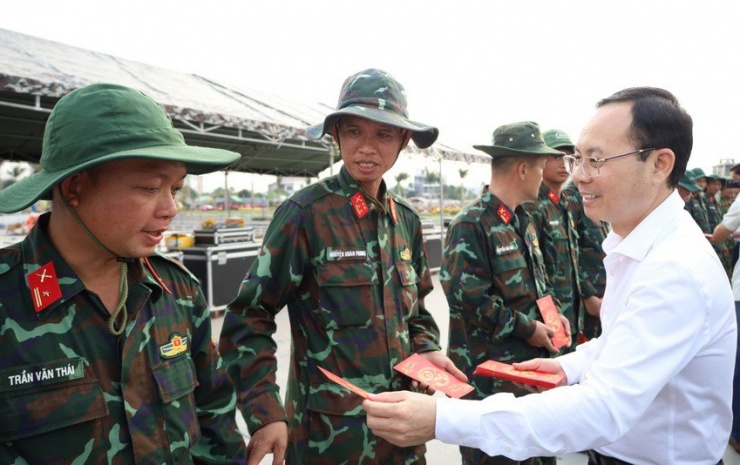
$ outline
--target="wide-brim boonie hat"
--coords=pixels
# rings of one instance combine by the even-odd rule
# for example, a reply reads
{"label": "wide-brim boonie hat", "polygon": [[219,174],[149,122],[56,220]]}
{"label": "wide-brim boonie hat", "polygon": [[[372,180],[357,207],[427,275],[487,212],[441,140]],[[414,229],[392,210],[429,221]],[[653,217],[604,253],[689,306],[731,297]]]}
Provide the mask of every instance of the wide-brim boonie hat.
{"label": "wide-brim boonie hat", "polygon": [[440,131],[435,127],[416,122],[408,119],[407,102],[405,91],[402,85],[389,74],[383,71],[375,69],[367,69],[348,77],[342,86],[336,110],[327,116],[322,123],[307,128],[306,133],[313,139],[317,140],[329,133],[340,118],[345,115],[352,115],[411,131],[414,143],[420,148],[427,148],[435,142]]}
{"label": "wide-brim boonie hat", "polygon": [[473,147],[484,152],[494,157],[540,156],[545,155],[563,155],[562,152],[551,148],[546,145],[541,134],[538,124],[534,122],[529,121],[509,124],[500,126],[494,130],[493,135],[492,145],[474,145]]}
{"label": "wide-brim boonie hat", "polygon": [[556,129],[551,129],[543,133],[543,139],[546,145],[551,148],[561,150],[565,150],[574,151],[575,149],[574,143],[571,141],[567,133],[564,131]]}
{"label": "wide-brim boonie hat", "polygon": [[678,185],[688,190],[689,191],[694,193],[702,191],[702,188],[695,183],[695,178],[691,172],[688,171],[687,170],[679,181]]}
{"label": "wide-brim boonie hat", "polygon": [[167,114],[153,99],[134,89],[114,84],[97,83],[73,91],[59,100],[52,111],[46,124],[40,161],[40,171],[5,188],[0,191],[0,212],[8,213],[22,210],[40,199],[51,199],[51,189],[66,177],[90,167],[109,161],[126,158],[142,158],[181,162],[185,164],[187,172],[193,174],[203,174],[227,167],[240,158],[240,154],[226,150],[186,145],[182,134],[176,130]]}
{"label": "wide-brim boonie hat", "polygon": [[691,172],[695,179],[696,180],[703,178],[706,178],[707,176],[703,170],[702,168],[698,167],[693,169],[692,168]]}

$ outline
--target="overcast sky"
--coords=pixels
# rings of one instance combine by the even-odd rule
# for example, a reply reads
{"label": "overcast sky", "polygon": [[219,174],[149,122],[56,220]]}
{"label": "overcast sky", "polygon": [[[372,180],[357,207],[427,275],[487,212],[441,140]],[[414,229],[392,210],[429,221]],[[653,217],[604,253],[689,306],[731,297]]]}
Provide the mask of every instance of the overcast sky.
{"label": "overcast sky", "polygon": [[[537,121],[543,129],[562,128],[576,140],[582,126],[589,119],[598,100],[626,87],[644,85],[663,87],[674,93],[694,119],[694,151],[688,167],[700,166],[707,172],[723,158],[739,159],[738,136],[740,97],[740,1],[700,1],[479,1],[387,0],[375,1],[251,1],[131,0],[124,2],[68,0],[64,1],[23,0],[2,3],[0,27],[179,71],[198,74],[228,84],[267,91],[303,102],[323,102],[334,105],[344,78],[366,67],[379,67],[391,73],[406,87],[411,118],[440,127],[442,143],[475,153],[472,144],[489,143],[493,129],[502,124],[525,120]],[[472,168],[474,179],[487,177],[489,171],[479,165]],[[457,175],[455,169],[446,174],[453,183]]]}

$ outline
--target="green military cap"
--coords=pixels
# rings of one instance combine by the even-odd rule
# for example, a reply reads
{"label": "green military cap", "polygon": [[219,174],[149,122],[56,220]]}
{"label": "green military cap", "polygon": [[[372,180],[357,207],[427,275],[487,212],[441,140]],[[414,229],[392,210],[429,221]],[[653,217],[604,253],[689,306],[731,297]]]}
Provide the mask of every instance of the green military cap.
{"label": "green military cap", "polygon": [[414,143],[420,148],[426,148],[432,145],[437,139],[439,132],[437,128],[409,120],[408,118],[406,93],[402,85],[389,74],[381,70],[375,69],[366,69],[347,78],[342,87],[335,112],[328,115],[322,123],[306,128],[307,135],[316,141],[332,130],[333,125],[344,115],[352,115],[411,131]]}
{"label": "green military cap", "polygon": [[0,212],[8,213],[22,210],[41,198],[50,199],[52,188],[64,178],[95,165],[122,158],[144,158],[180,162],[184,162],[188,173],[203,174],[229,166],[241,156],[237,153],[220,149],[190,146],[186,145],[182,134],[176,130],[167,114],[153,99],[134,89],[114,84],[95,83],[73,91],[61,98],[54,107],[45,126],[40,163],[40,171],[0,191]]}
{"label": "green military cap", "polygon": [[702,191],[702,188],[695,183],[696,179],[693,174],[692,170],[687,170],[677,184],[693,193]]}
{"label": "green military cap", "polygon": [[485,152],[493,157],[511,157],[532,155],[536,156],[547,155],[564,155],[559,151],[551,148],[546,145],[539,128],[538,124],[530,121],[509,124],[500,126],[493,131],[492,145],[474,145],[474,148]]}
{"label": "green military cap", "polygon": [[567,150],[574,151],[574,145],[566,132],[561,130],[556,129],[552,129],[547,131],[543,134],[543,138],[546,145],[551,148],[556,149],[563,149]]}
{"label": "green military cap", "polygon": [[721,180],[722,178],[722,177],[716,174],[711,174],[704,176],[709,180]]}
{"label": "green military cap", "polygon": [[703,170],[698,167],[691,170],[690,170],[696,180],[703,178],[706,178],[707,176]]}

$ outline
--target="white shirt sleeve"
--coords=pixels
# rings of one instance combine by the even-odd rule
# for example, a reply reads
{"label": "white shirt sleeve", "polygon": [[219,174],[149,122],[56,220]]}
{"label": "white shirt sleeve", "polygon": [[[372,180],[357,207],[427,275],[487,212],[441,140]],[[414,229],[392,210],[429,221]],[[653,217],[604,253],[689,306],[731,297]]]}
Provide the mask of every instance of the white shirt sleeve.
{"label": "white shirt sleeve", "polygon": [[651,404],[657,395],[692,358],[707,340],[705,307],[713,300],[702,281],[694,278],[696,270],[690,270],[680,260],[671,264],[670,256],[649,264],[644,262],[634,274],[628,295],[619,297],[620,308],[611,322],[608,341],[594,340],[575,353],[564,356],[562,365],[569,377],[569,384],[578,379],[580,384],[556,388],[544,393],[515,398],[509,394],[497,394],[481,402],[446,399],[437,399],[436,436],[443,441],[481,449],[490,455],[504,455],[516,459],[590,449],[614,442],[630,430]]}
{"label": "white shirt sleeve", "polygon": [[738,196],[733,202],[728,210],[725,214],[722,219],[722,223],[728,230],[732,231],[736,231],[740,226],[740,196]]}

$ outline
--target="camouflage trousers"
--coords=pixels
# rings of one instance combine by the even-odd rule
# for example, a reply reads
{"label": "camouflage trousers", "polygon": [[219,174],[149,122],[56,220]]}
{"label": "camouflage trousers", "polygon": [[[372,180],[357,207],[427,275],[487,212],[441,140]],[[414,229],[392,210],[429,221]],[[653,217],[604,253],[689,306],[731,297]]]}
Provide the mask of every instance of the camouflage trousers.
{"label": "camouflage trousers", "polygon": [[372,433],[367,426],[365,416],[350,416],[332,415],[306,410],[303,415],[303,425],[292,425],[286,457],[286,465],[327,465],[346,464],[369,465],[425,465],[425,445],[406,448],[397,447]]}

